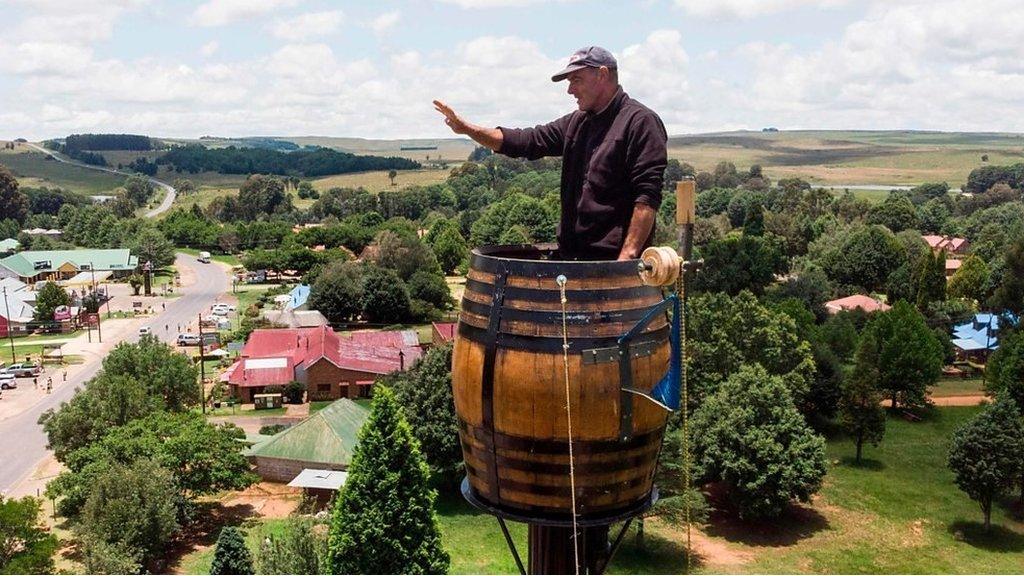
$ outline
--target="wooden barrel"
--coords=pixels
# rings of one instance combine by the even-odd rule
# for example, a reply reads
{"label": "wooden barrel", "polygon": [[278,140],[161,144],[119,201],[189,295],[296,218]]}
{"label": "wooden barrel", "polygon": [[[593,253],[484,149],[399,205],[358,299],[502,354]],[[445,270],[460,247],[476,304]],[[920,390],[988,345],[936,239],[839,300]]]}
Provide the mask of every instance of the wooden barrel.
{"label": "wooden barrel", "polygon": [[[577,519],[593,523],[626,515],[643,508],[650,499],[667,413],[646,399],[621,391],[617,341],[663,298],[660,289],[640,284],[636,261],[604,261],[586,262],[550,260],[554,246],[479,247],[472,254],[453,355],[453,390],[470,493],[467,497],[511,518],[541,523],[563,523],[572,517],[563,342],[563,320],[557,276],[566,275],[566,323],[568,338],[568,375],[571,400]],[[670,354],[668,320],[662,313],[635,340],[629,357],[632,387],[648,392],[667,372]]]}

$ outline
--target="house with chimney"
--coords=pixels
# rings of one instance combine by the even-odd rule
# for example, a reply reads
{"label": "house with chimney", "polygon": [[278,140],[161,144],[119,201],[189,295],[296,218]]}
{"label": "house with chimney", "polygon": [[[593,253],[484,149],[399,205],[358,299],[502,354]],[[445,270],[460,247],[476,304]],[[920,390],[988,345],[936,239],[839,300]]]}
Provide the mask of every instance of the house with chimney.
{"label": "house with chimney", "polygon": [[422,355],[417,333],[412,330],[390,331],[360,331],[345,335],[337,333],[327,325],[308,328],[280,329],[260,329],[253,331],[242,350],[238,361],[226,371],[224,381],[228,384],[231,395],[246,403],[252,403],[255,396],[296,381],[306,385],[307,400],[332,400],[342,398],[369,397],[373,383],[379,377],[390,373],[409,369]]}

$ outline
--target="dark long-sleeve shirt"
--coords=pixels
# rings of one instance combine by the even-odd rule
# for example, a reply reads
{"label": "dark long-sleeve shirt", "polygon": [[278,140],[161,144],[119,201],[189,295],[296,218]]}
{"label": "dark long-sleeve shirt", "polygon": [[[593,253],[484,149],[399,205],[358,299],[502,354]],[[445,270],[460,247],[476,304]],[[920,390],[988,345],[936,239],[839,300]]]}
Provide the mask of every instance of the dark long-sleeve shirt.
{"label": "dark long-sleeve shirt", "polygon": [[[558,232],[559,249],[563,257],[577,259],[616,259],[627,235],[635,204],[645,204],[657,210],[661,203],[664,171],[667,164],[667,133],[662,121],[655,113],[623,92],[620,88],[608,106],[598,113],[576,111],[545,125],[522,129],[499,127],[504,137],[500,154],[531,159],[559,155],[563,157],[561,181],[561,219]],[[649,245],[653,234],[653,228],[644,245]]]}

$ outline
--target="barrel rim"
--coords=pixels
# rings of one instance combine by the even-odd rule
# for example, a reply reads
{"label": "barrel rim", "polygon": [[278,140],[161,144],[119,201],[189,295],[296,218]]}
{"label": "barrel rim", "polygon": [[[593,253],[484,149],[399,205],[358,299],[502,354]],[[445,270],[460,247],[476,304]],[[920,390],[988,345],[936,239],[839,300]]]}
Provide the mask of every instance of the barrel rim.
{"label": "barrel rim", "polygon": [[[507,245],[485,245],[474,248],[471,252],[470,268],[489,273],[504,272],[512,275],[552,277],[563,274],[570,278],[593,278],[598,277],[638,275],[637,260],[550,260],[541,258],[555,256],[559,250],[556,244],[511,244]],[[533,254],[537,258],[525,258],[520,256]]]}

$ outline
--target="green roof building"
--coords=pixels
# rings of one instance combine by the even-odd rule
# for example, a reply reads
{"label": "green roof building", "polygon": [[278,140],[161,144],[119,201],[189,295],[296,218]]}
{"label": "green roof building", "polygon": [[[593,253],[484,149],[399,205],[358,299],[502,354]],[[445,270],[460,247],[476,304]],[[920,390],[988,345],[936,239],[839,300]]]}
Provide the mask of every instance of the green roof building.
{"label": "green roof building", "polygon": [[275,435],[265,442],[256,445],[244,452],[249,461],[255,465],[257,473],[266,481],[290,482],[304,469],[345,470],[350,463],[360,429],[368,417],[369,408],[343,397],[298,424]]}
{"label": "green roof building", "polygon": [[0,253],[4,253],[4,254],[16,251],[20,247],[20,243],[15,239],[11,238],[7,238],[0,241]]}
{"label": "green roof building", "polygon": [[0,277],[15,277],[28,284],[33,284],[40,281],[62,281],[70,279],[83,272],[96,273],[130,273],[138,266],[137,258],[131,255],[129,249],[79,249],[69,250],[23,251],[0,259]]}

